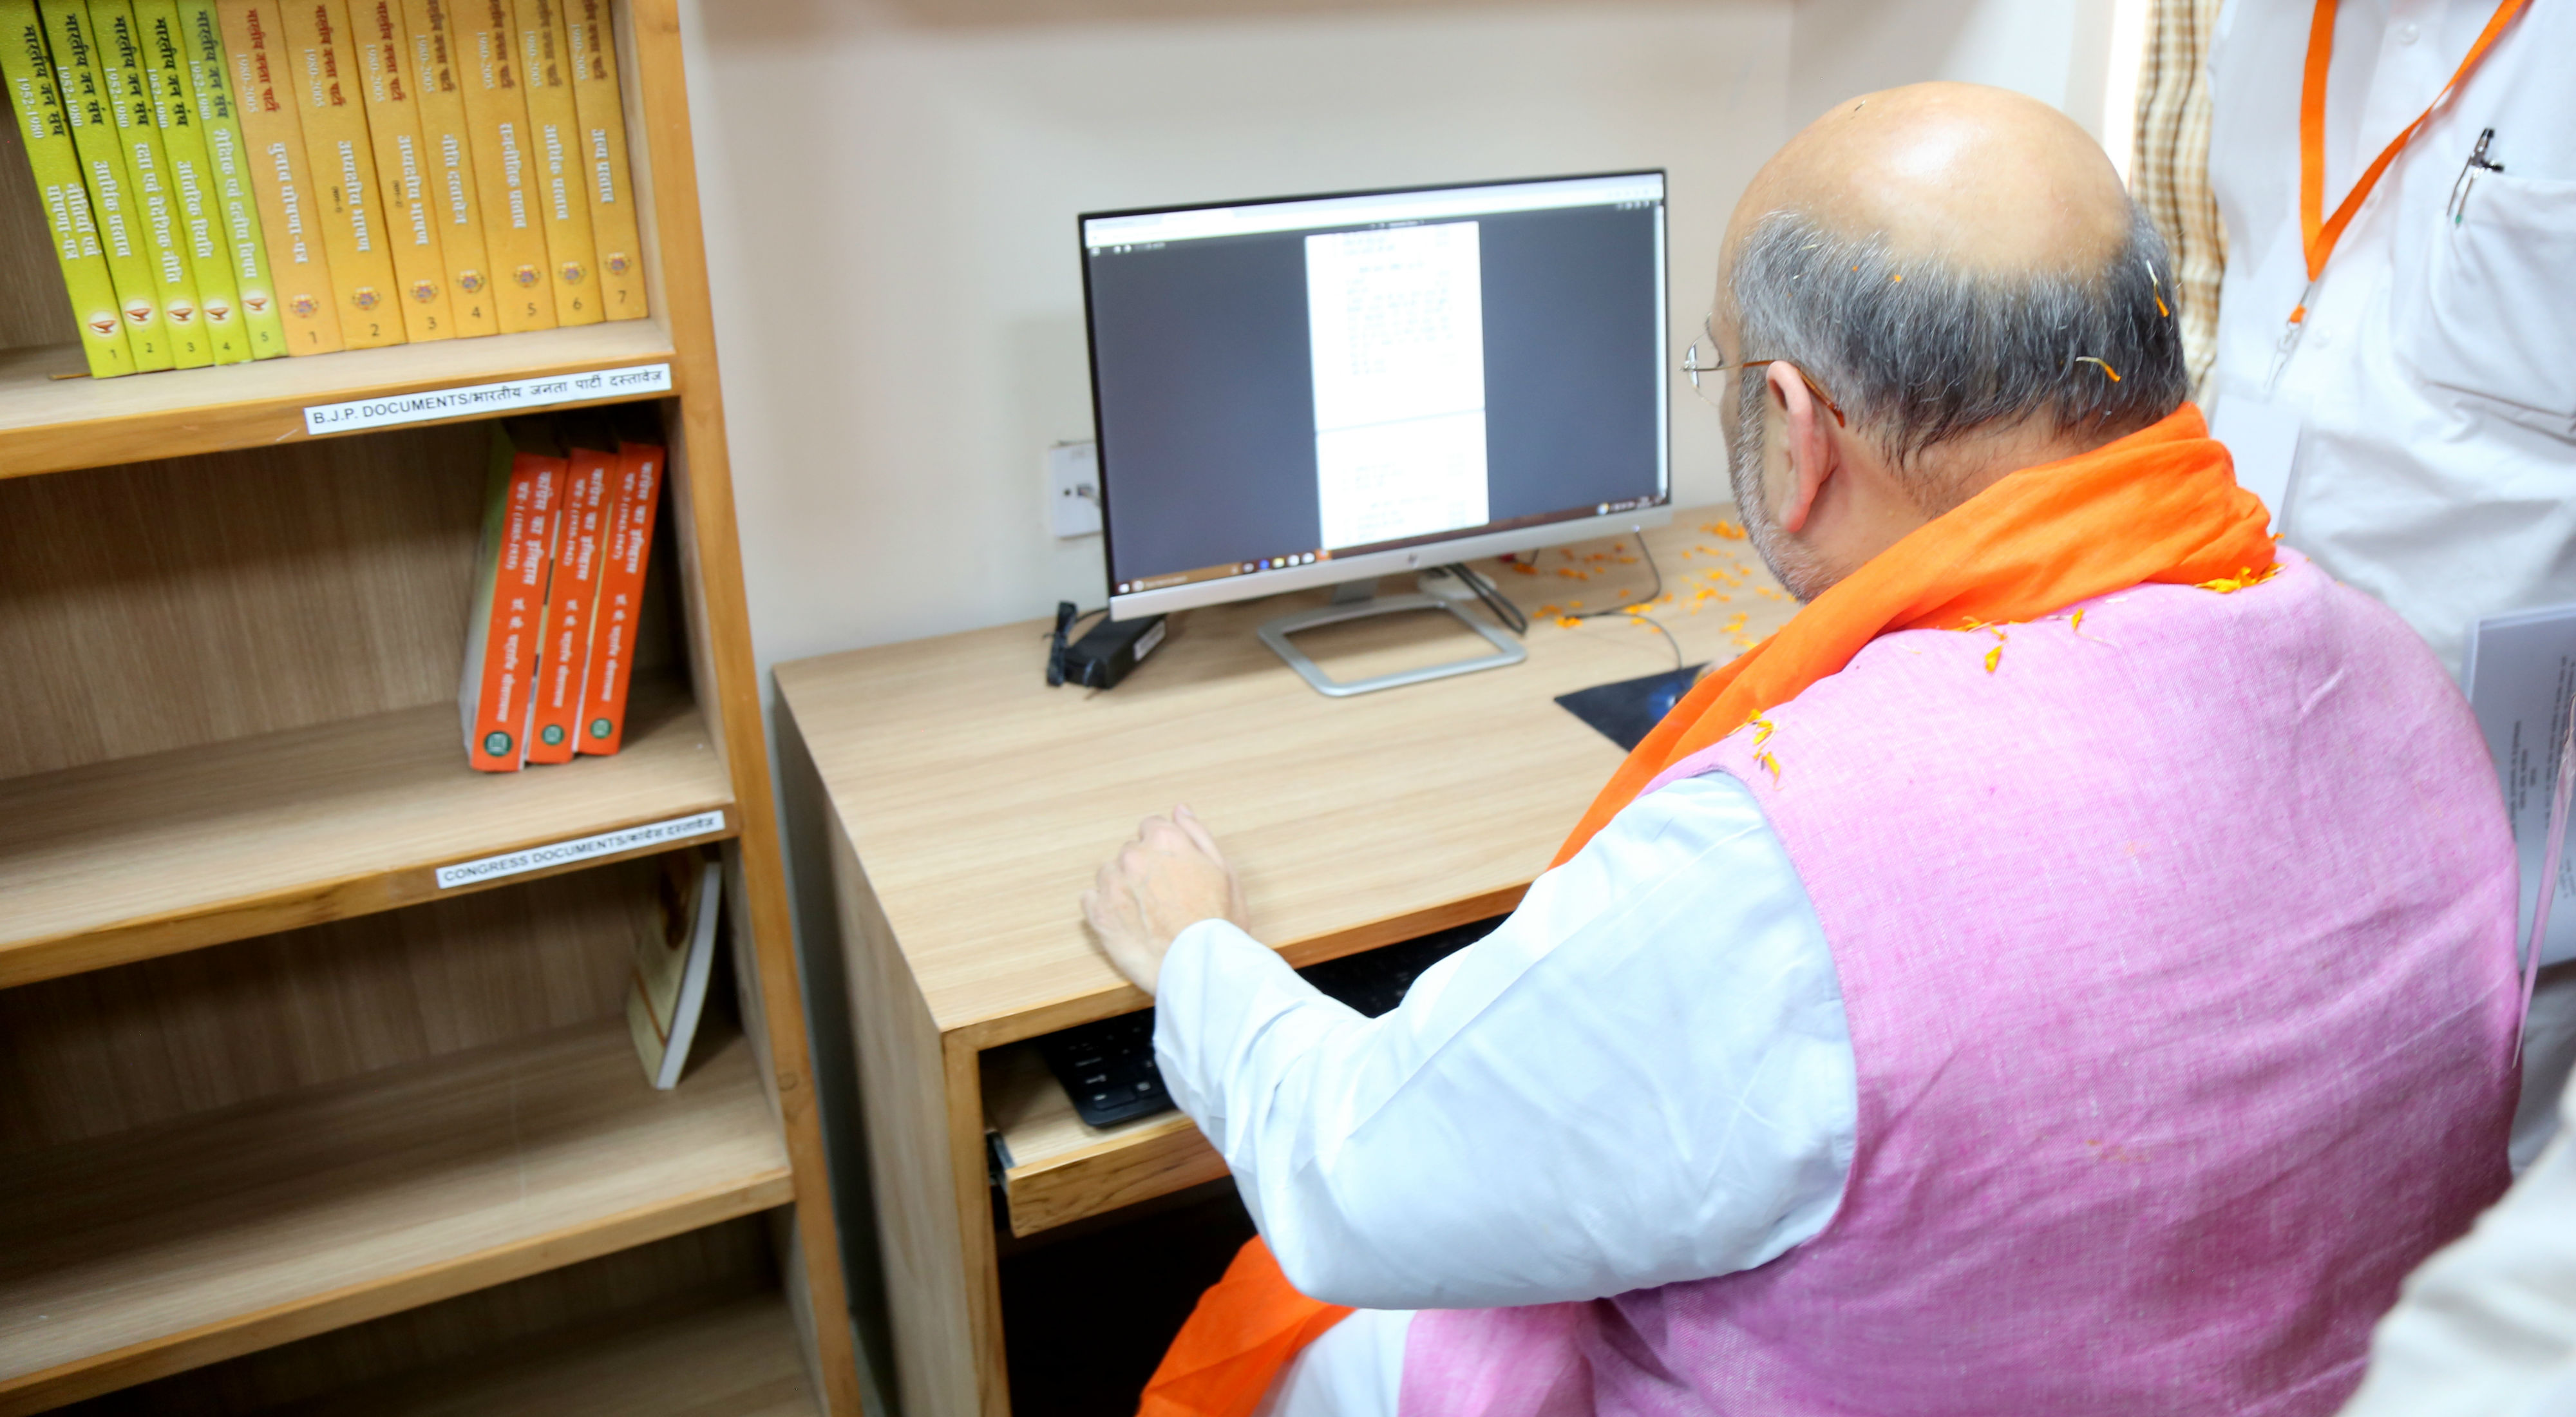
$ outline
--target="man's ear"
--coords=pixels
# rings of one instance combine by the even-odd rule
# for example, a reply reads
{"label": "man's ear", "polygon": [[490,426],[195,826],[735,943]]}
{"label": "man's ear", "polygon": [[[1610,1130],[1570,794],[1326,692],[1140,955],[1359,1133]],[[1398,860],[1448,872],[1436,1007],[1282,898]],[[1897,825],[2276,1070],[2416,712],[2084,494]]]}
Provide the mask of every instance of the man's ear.
{"label": "man's ear", "polygon": [[1789,534],[1801,534],[1825,485],[1839,469],[1838,451],[1825,422],[1831,416],[1811,391],[1797,367],[1782,359],[1763,366],[1768,395],[1782,421],[1782,447],[1793,479],[1777,512],[1778,525]]}

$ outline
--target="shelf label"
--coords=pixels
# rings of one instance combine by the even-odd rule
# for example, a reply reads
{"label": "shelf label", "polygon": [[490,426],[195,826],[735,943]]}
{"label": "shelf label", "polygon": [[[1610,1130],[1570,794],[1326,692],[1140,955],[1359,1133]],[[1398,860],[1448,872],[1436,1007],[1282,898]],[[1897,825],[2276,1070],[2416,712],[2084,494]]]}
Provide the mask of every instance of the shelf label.
{"label": "shelf label", "polygon": [[715,810],[571,841],[561,842],[438,868],[435,877],[439,890],[484,883],[514,875],[601,858],[646,847],[662,845],[722,831],[725,821],[724,811]]}
{"label": "shelf label", "polygon": [[306,407],[304,411],[308,435],[346,432],[447,418],[496,415],[565,403],[666,394],[673,388],[668,362],[435,390]]}

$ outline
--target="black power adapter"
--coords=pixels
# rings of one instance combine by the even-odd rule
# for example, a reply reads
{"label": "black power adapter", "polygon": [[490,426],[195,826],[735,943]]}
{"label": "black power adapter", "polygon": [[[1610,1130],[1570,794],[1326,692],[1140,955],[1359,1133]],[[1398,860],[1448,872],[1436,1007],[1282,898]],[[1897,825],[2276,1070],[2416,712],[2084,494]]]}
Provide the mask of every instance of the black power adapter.
{"label": "black power adapter", "polygon": [[1060,607],[1055,649],[1048,676],[1050,685],[1068,683],[1102,690],[1114,686],[1165,640],[1166,618],[1160,615],[1127,621],[1104,620],[1068,645],[1062,637],[1071,620],[1071,604]]}

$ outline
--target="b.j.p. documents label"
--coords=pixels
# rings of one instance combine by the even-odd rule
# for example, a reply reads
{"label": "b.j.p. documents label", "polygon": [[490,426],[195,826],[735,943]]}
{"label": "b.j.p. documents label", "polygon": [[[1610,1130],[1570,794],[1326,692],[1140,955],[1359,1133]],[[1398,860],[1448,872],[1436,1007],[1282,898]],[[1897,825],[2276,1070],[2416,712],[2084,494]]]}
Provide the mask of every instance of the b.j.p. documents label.
{"label": "b.j.p. documents label", "polygon": [[562,404],[668,394],[673,386],[668,362],[402,394],[305,407],[308,435],[332,434],[450,418],[490,416]]}

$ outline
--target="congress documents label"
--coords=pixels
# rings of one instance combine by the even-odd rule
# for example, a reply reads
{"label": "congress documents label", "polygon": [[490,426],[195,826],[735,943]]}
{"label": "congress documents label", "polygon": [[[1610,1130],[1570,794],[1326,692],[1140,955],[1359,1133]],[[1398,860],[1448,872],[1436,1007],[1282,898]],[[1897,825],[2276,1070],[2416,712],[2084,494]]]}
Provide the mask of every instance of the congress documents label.
{"label": "congress documents label", "polygon": [[559,867],[721,832],[726,824],[723,810],[719,809],[575,840],[556,843],[438,868],[435,879],[440,890],[490,882],[522,873]]}
{"label": "congress documents label", "polygon": [[393,395],[304,408],[308,435],[340,433],[448,418],[490,416],[568,403],[663,394],[672,391],[670,367],[667,362]]}

